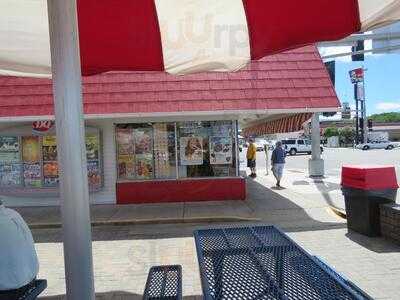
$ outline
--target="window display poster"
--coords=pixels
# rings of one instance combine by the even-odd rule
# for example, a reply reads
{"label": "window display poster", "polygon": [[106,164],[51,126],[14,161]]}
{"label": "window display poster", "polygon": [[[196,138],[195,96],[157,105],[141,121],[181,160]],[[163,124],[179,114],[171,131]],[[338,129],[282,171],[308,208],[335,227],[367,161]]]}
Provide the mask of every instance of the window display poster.
{"label": "window display poster", "polygon": [[152,128],[142,128],[138,129],[135,129],[135,154],[148,154],[152,153]]}
{"label": "window display poster", "polygon": [[203,138],[194,136],[192,137],[181,137],[180,140],[180,155],[181,165],[202,165],[203,163]]}
{"label": "window display poster", "polygon": [[0,136],[0,152],[19,152],[19,144],[18,137],[8,136]]}
{"label": "window display poster", "polygon": [[45,162],[43,166],[43,171],[44,177],[58,177],[58,163],[56,162]]}
{"label": "window display poster", "polygon": [[35,163],[39,162],[40,158],[40,153],[39,138],[34,136],[29,136],[25,137],[22,137],[22,158],[25,163]]}
{"label": "window display poster", "polygon": [[121,128],[118,128],[116,132],[116,139],[118,147],[118,154],[123,155],[132,155],[134,154],[133,141],[133,130],[129,128],[125,129]]}
{"label": "window display poster", "polygon": [[92,188],[97,188],[101,187],[101,179],[99,163],[98,161],[88,161],[87,163],[88,179],[89,187]]}
{"label": "window display poster", "polygon": [[41,166],[38,162],[34,164],[24,164],[24,180],[25,186],[30,187],[35,187],[39,188],[42,184],[41,179]]}
{"label": "window display poster", "polygon": [[232,139],[229,137],[219,137],[213,136],[215,137],[210,137],[210,163],[213,164],[231,164],[232,162]]}
{"label": "window display poster", "polygon": [[21,176],[22,166],[19,164],[3,164],[5,165],[0,165],[0,186],[11,187],[20,186],[22,182],[21,180]]}
{"label": "window display poster", "polygon": [[85,139],[86,143],[87,159],[90,160],[95,160],[99,158],[99,136],[94,134],[92,135],[87,135]]}
{"label": "window display poster", "polygon": [[44,186],[49,187],[57,187],[59,183],[59,178],[57,177],[44,177]]}
{"label": "window display poster", "polygon": [[42,142],[43,148],[42,146],[43,161],[57,161],[57,148],[56,137],[54,136],[44,136]]}
{"label": "window display poster", "polygon": [[137,179],[152,179],[153,177],[153,162],[152,155],[144,154],[139,154],[141,155],[136,155],[136,169]]}
{"label": "window display poster", "polygon": [[3,162],[7,163],[12,162],[19,162],[20,160],[20,153],[18,152],[0,152],[0,163]]}
{"label": "window display poster", "polygon": [[44,136],[42,142],[43,146],[57,146],[56,137],[57,136]]}
{"label": "window display poster", "polygon": [[135,177],[135,172],[134,157],[131,155],[119,155],[118,158],[118,177],[122,179],[134,179]]}

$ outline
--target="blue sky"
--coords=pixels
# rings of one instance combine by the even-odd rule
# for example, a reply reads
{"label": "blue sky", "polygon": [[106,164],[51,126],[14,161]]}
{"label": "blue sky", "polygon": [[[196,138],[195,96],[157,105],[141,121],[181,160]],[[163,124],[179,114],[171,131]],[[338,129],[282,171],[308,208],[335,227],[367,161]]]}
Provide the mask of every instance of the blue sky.
{"label": "blue sky", "polygon": [[336,91],[339,97],[342,102],[349,102],[351,106],[355,105],[353,87],[349,78],[348,72],[353,69],[364,66],[368,70],[365,75],[366,98],[367,108],[367,115],[378,113],[392,111],[400,111],[400,54],[384,54],[379,55],[365,55],[365,62],[351,62],[349,58],[336,59]]}

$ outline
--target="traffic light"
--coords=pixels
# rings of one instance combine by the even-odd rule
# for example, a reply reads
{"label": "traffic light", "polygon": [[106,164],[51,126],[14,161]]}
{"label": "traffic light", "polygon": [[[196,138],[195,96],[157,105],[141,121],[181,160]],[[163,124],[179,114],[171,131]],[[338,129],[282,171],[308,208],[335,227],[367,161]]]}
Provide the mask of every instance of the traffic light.
{"label": "traffic light", "polygon": [[368,129],[369,131],[373,131],[373,121],[370,119],[368,119]]}
{"label": "traffic light", "polygon": [[[352,47],[352,51],[353,53],[359,51],[364,51],[364,41],[357,41],[355,46]],[[364,54],[353,54],[352,57],[352,61],[364,61]]]}

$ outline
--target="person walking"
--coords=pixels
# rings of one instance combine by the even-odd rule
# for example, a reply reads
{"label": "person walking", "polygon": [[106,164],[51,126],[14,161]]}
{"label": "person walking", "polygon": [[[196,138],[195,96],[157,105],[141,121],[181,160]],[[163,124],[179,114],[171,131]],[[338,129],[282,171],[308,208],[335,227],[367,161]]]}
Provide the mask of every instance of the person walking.
{"label": "person walking", "polygon": [[285,163],[286,151],[283,149],[281,141],[278,141],[275,148],[272,153],[271,159],[272,169],[273,174],[277,181],[276,185],[278,188],[281,187],[280,183],[283,175],[283,171]]}
{"label": "person walking", "polygon": [[248,147],[246,156],[247,158],[247,167],[250,168],[251,172],[250,177],[254,178],[257,177],[256,172],[256,155],[257,151],[256,146],[253,139],[250,139],[249,147]]}

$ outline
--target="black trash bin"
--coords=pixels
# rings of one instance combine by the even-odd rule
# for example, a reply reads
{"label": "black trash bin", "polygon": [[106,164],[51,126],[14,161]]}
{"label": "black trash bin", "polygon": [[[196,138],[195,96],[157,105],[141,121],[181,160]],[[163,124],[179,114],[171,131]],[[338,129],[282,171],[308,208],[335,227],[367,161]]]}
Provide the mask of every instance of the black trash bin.
{"label": "black trash bin", "polygon": [[376,166],[344,166],[342,169],[342,191],[345,199],[345,203],[348,229],[352,230],[365,235],[372,237],[381,235],[380,226],[380,204],[395,203],[398,186],[394,167]]}

